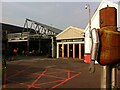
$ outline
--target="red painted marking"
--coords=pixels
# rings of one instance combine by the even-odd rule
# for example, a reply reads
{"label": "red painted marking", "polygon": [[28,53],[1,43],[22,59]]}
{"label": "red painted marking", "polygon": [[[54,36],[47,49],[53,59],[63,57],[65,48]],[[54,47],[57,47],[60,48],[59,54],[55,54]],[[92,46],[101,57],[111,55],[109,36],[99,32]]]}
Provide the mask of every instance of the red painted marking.
{"label": "red painted marking", "polygon": [[51,88],[47,90],[52,90],[52,89],[57,87],[65,83],[71,79],[76,77],[77,76],[81,74],[79,73],[75,75],[74,75],[71,77],[66,79],[62,82],[58,84],[57,84]]}
{"label": "red painted marking", "polygon": [[51,84],[52,83],[64,81],[65,80],[57,80],[49,82],[48,82],[37,84],[33,87],[37,88],[35,87],[40,88],[41,85],[47,84]]}
{"label": "red painted marking", "polygon": [[[80,72],[73,71],[71,70],[59,69],[55,69],[51,67],[54,67],[52,66],[47,66],[49,67],[47,68],[42,72],[42,73],[38,75],[38,76],[31,84],[27,84],[25,85],[25,83],[23,82],[17,82],[21,85],[23,85],[28,86],[27,87],[28,90],[32,88],[40,88],[41,86],[46,84],[47,85],[48,84],[55,83],[54,86],[53,86],[49,89],[48,90],[51,90],[67,82],[71,79],[76,77],[76,76],[80,75]],[[37,84],[36,84],[40,79],[40,78],[44,76],[49,77],[57,79],[57,80],[45,82]],[[28,69],[27,67],[27,69],[21,71],[16,74],[15,74],[12,76],[11,77],[15,76],[24,72],[25,75],[26,73],[26,71],[24,71]],[[65,78],[64,78],[60,76],[54,76],[57,75],[62,73],[66,73],[64,74],[68,76]],[[45,73],[49,70],[47,69],[50,68],[52,68],[52,70],[55,71],[53,70],[58,70],[58,72],[56,71],[57,72],[53,72]],[[43,90],[47,90],[48,89],[41,89]],[[35,75],[37,74],[32,73]],[[72,72],[73,75],[71,75]],[[16,81],[11,81],[14,82]],[[56,84],[57,83],[59,84]]]}
{"label": "red painted marking", "polygon": [[[56,68],[55,70],[59,70],[64,72],[68,72],[68,71],[76,73],[76,71],[64,69],[60,69]],[[59,72],[58,71],[58,73],[59,73]]]}
{"label": "red painted marking", "polygon": [[48,69],[47,67],[40,75],[39,73],[39,76],[35,79],[31,85],[28,85],[28,90],[32,87],[33,87],[36,82],[41,78]]}

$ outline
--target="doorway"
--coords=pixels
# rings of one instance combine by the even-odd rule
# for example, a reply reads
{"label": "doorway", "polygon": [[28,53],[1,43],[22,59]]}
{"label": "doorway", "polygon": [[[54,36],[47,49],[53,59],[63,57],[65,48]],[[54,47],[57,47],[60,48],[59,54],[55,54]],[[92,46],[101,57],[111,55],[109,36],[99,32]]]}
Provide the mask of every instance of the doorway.
{"label": "doorway", "polygon": [[67,57],[67,44],[64,44],[64,57]]}
{"label": "doorway", "polygon": [[81,58],[84,59],[84,44],[81,44]]}
{"label": "doorway", "polygon": [[59,44],[59,57],[62,57],[62,44]]}
{"label": "doorway", "polygon": [[79,44],[75,44],[75,58],[79,58]]}
{"label": "doorway", "polygon": [[73,44],[69,44],[69,57],[73,58]]}

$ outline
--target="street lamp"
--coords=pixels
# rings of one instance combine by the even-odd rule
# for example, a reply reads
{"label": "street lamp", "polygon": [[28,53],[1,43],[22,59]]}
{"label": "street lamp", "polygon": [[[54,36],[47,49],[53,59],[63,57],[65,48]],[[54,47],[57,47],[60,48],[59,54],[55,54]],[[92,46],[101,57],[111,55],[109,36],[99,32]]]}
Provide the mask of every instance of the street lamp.
{"label": "street lamp", "polygon": [[91,12],[90,6],[91,5],[87,4],[85,5],[85,9],[89,9],[89,33],[91,29],[91,14],[90,16]]}

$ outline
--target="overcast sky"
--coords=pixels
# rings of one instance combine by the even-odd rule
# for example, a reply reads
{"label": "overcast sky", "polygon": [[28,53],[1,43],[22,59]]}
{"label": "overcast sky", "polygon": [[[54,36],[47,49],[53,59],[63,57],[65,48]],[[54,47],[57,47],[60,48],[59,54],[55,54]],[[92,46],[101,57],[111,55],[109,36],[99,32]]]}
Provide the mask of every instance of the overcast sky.
{"label": "overcast sky", "polygon": [[69,26],[73,26],[81,28],[85,28],[88,22],[88,18],[89,18],[88,14],[88,10],[86,8],[85,10],[85,5],[88,4],[90,5],[91,11],[91,17],[95,11],[100,3],[101,2],[2,2],[2,22],[23,27],[25,19],[26,18],[28,18],[44,24],[51,25],[52,23],[52,26],[57,28],[63,30]]}

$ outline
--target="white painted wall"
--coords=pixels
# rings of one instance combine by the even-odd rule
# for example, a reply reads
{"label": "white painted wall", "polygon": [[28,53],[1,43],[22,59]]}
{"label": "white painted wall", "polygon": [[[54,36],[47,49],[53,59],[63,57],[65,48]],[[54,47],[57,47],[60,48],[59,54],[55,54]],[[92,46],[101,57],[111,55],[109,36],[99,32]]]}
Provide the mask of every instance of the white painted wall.
{"label": "white painted wall", "polygon": [[120,1],[118,4],[118,27],[119,27],[118,31],[120,31]]}
{"label": "white painted wall", "polygon": [[[96,28],[100,28],[99,25],[99,10],[103,8],[107,7],[107,5],[110,7],[115,7],[117,10],[117,19],[118,19],[118,15],[119,16],[118,13],[118,4],[110,2],[111,1],[106,0],[102,0],[99,6],[94,14],[91,19],[91,29]],[[91,45],[91,39],[89,37],[89,24],[88,24],[85,29],[85,53],[90,53]],[[120,28],[120,24],[119,24],[116,25],[119,25],[118,28],[119,26]],[[118,24],[118,21],[118,20],[117,21]],[[120,7],[120,6],[119,5],[119,7]],[[119,18],[120,18],[120,17],[119,17]]]}

